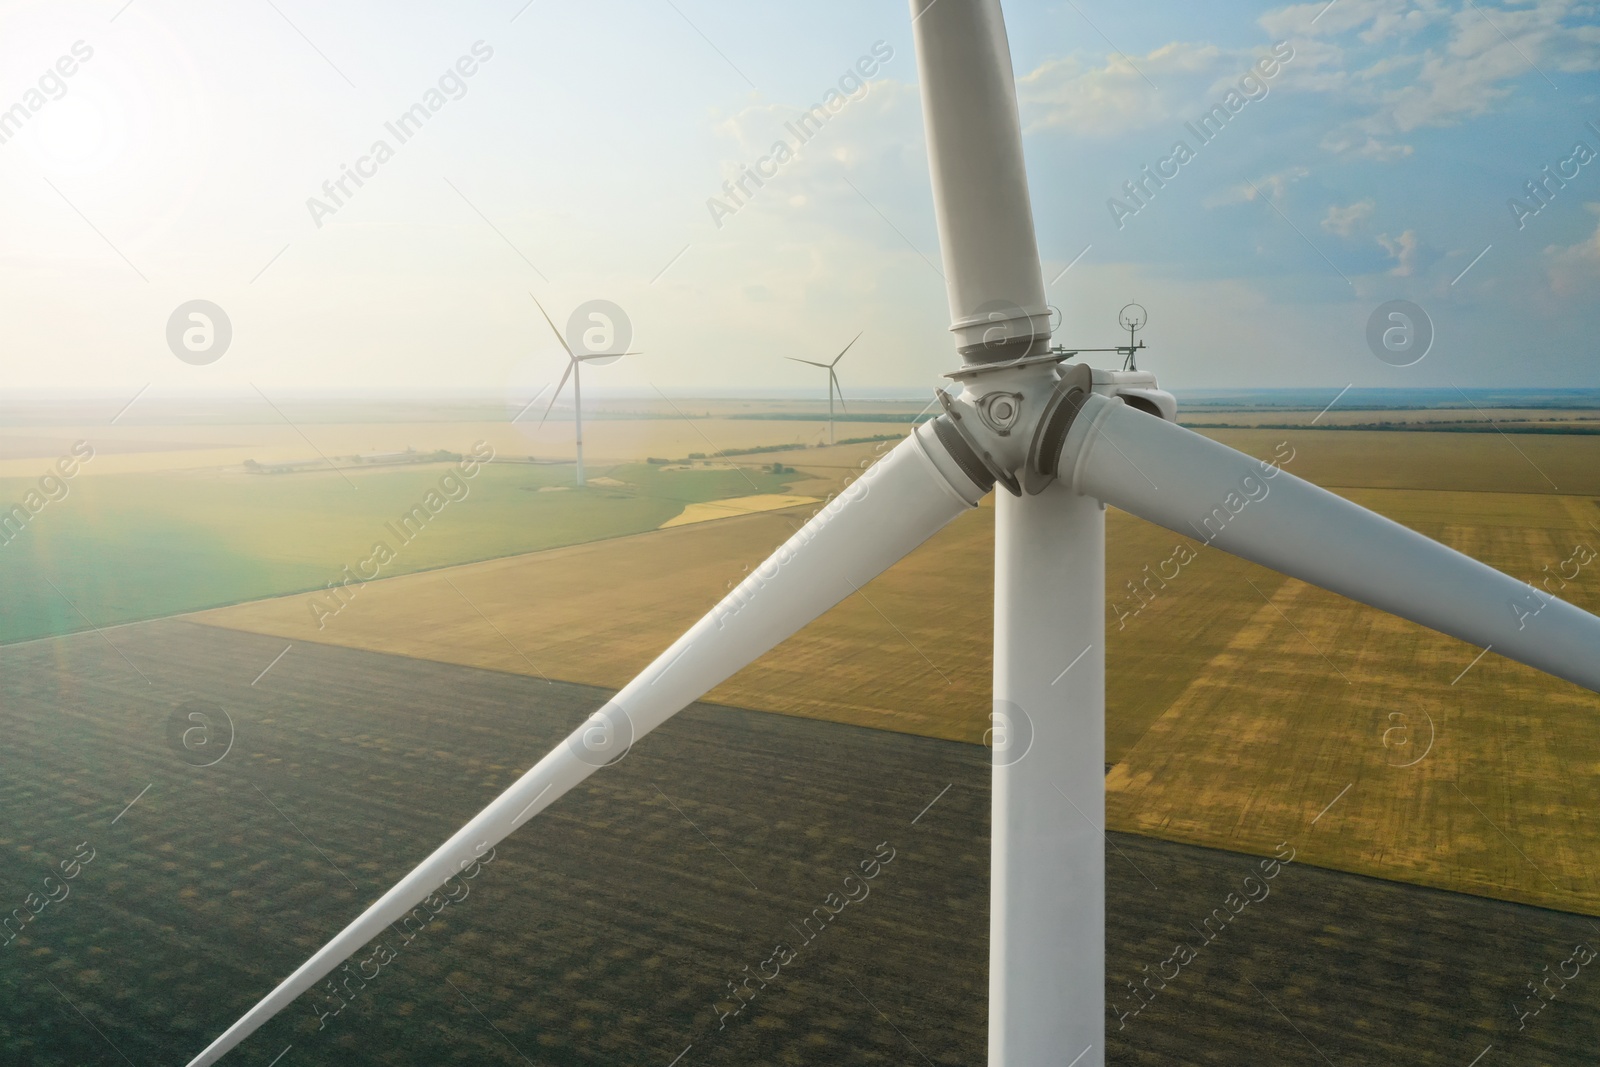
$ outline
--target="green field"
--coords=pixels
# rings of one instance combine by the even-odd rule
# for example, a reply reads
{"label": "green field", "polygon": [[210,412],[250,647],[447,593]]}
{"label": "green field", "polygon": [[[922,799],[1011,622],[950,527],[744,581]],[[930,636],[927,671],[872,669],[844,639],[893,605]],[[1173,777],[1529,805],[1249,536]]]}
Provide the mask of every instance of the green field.
{"label": "green field", "polygon": [[[467,496],[443,504],[404,544],[391,528],[453,469],[450,464],[345,472],[319,471],[282,475],[174,472],[75,478],[64,499],[46,504],[14,539],[0,547],[0,584],[6,609],[0,617],[0,643],[129,622],[324,586],[370,555],[375,541],[390,545],[396,557],[381,573],[387,576],[653,530],[692,503],[784,490],[795,479],[751,469],[672,470],[642,463],[588,471],[624,484],[574,489],[571,465],[487,464],[466,484]],[[22,501],[35,481],[0,479],[0,502]]]}

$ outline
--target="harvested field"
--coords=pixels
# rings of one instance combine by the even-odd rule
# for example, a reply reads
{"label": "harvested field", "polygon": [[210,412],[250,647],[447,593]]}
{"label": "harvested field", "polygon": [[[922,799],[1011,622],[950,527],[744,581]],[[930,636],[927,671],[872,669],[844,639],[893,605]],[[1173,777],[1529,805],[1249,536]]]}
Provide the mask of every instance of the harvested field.
{"label": "harvested field", "polygon": [[817,498],[785,494],[760,494],[751,496],[730,498],[711,502],[690,504],[679,514],[661,525],[661,530],[736,516],[797,508],[818,503]]}
{"label": "harvested field", "polygon": [[[1593,912],[1600,908],[1600,886],[1584,865],[1600,838],[1586,811],[1595,807],[1592,768],[1600,766],[1599,698],[1489,655],[1456,685],[1450,683],[1480,652],[1114,512],[1110,516],[1108,570],[1108,761],[1112,827],[1248,852],[1271,848],[1284,826],[1364,774],[1372,784],[1340,819],[1325,820],[1326,866],[1502,898]],[[303,601],[264,601],[203,616],[217,625],[620,687],[790,533],[803,513],[745,518],[470,567],[443,573],[363,586],[359,599],[321,630]],[[989,705],[992,508],[960,518],[905,561],[709,695],[718,702],[971,742],[982,738]],[[1289,436],[1294,474],[1379,484],[1338,490],[1356,501],[1505,570],[1543,581],[1582,543],[1600,547],[1600,510],[1591,496],[1537,490],[1538,471],[1500,437],[1340,432]],[[1592,442],[1575,437],[1528,458],[1566,485],[1583,486],[1600,476],[1584,466]],[[1407,777],[1395,777],[1395,711],[1408,715],[1413,734],[1433,719],[1441,746]],[[1431,474],[1421,458],[1374,468],[1362,464],[1390,444],[1372,437],[1447,444],[1457,453],[1449,469]],[[1591,566],[1557,591],[1581,606],[1600,610],[1600,567]],[[1286,435],[1272,431],[1226,431],[1255,455],[1272,455]],[[1149,573],[1186,546],[1197,555],[1171,580],[1146,584]],[[1450,489],[1416,489],[1430,476]]]}
{"label": "harvested field", "polygon": [[[245,1065],[324,1063],[611,1064],[877,1064],[981,1062],[985,1045],[988,765],[976,747],[699,704],[664,726],[504,843],[462,899],[399,947],[397,960],[358,987],[335,1017],[333,999],[305,996],[229,1058]],[[64,898],[0,951],[0,1048],[23,1067],[184,1061],[606,697],[604,690],[350,650],[281,642],[182,622],[161,622],[1,648],[9,744],[0,750],[0,898],[19,902],[84,841],[95,853]],[[1207,937],[1195,931],[1259,865],[1251,856],[1111,834],[1108,870],[1108,1062],[1121,1065],[1345,1064],[1462,1067],[1492,1044],[1491,1062],[1589,1065],[1600,1013],[1588,970],[1518,1030],[1528,984],[1597,935],[1582,917],[1319,870],[1319,826],[1300,824],[1286,840],[1296,853],[1263,898]],[[865,900],[844,910],[743,1012],[719,1027],[717,999],[784,940],[857,859],[886,841],[895,852]],[[231,717],[235,744],[213,768],[188,766],[167,743],[166,723],[179,703],[208,700]],[[1142,1008],[1133,1016],[1127,982],[1156,974]],[[1163,964],[1181,941],[1197,953],[1175,978]]]}

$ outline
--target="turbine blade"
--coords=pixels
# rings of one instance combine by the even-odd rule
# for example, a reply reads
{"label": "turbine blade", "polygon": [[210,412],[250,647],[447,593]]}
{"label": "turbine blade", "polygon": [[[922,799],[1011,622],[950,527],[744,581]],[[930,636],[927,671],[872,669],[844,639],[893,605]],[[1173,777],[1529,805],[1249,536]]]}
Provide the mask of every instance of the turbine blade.
{"label": "turbine blade", "polygon": [[829,365],[813,361],[801,359],[797,357],[782,357],[788,360],[826,369],[830,369]]}
{"label": "turbine blade", "polygon": [[544,424],[558,399],[568,379],[572,374],[578,362],[573,358],[569,363],[561,378],[541,419],[540,426]]}
{"label": "turbine blade", "polygon": [[981,351],[985,362],[1025,356],[1051,333],[1023,154],[1012,54],[999,0],[909,0],[935,207],[950,312],[959,351]]}
{"label": "turbine blade", "polygon": [[591,361],[603,359],[616,359],[625,356],[633,356],[646,354],[641,351],[628,351],[620,353],[590,353],[580,356],[574,357],[580,361]]}
{"label": "turbine blade", "polygon": [[542,315],[552,331],[556,336],[559,342],[570,357],[574,359],[578,358],[572,351],[566,340],[557,329],[542,305],[534,295],[530,291],[530,295],[538,307]]}
{"label": "turbine blade", "polygon": [[548,382],[537,391],[534,397],[529,400],[509,421],[512,423],[518,422],[527,411],[550,388]]}
{"label": "turbine blade", "polygon": [[396,922],[519,827],[602,766],[624,755],[629,745],[881,573],[976,502],[986,489],[940,471],[956,469],[931,425],[898,446],[818,514],[729,595],[571,735],[191,1061],[189,1067],[207,1067]]}
{"label": "turbine blade", "polygon": [[838,398],[841,410],[848,412],[843,395],[836,376],[830,367],[830,386],[835,392]]}
{"label": "turbine blade", "polygon": [[1107,397],[1090,396],[1075,419],[1062,450],[1061,471],[1080,492],[1225,551],[1481,647],[1595,691],[1600,691],[1600,618],[1266,463]]}
{"label": "turbine blade", "polygon": [[837,365],[837,364],[865,331],[860,331],[852,340],[835,358],[828,366],[831,368]]}

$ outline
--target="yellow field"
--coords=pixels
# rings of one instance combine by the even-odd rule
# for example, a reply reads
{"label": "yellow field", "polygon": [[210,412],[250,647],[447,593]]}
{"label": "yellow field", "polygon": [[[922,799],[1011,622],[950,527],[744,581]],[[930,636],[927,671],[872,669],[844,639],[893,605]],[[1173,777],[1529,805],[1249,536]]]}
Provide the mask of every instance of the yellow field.
{"label": "yellow field", "polygon": [[683,512],[661,525],[661,529],[690,525],[736,516],[789,509],[817,503],[817,498],[788,494],[759,494],[688,505]]}
{"label": "yellow field", "polygon": [[1365,426],[1382,423],[1418,426],[1467,425],[1481,426],[1485,432],[1493,432],[1492,425],[1504,428],[1560,425],[1589,428],[1600,422],[1600,414],[1593,408],[1560,409],[1556,408],[1507,408],[1475,407],[1463,403],[1457,408],[1396,409],[1352,408],[1336,405],[1323,413],[1315,408],[1289,410],[1257,407],[1235,410],[1222,407],[1182,407],[1182,419],[1195,424],[1217,423],[1246,426],[1275,425],[1303,426],[1315,419],[1318,426]]}
{"label": "yellow field", "polygon": [[[1600,914],[1600,883],[1585,865],[1600,843],[1594,812],[1600,799],[1600,698],[1490,655],[1472,665],[1480,651],[1206,548],[1142,609],[1125,586],[1190,542],[1113,510],[1108,520],[1108,747],[1109,825],[1170,839],[1264,853],[1286,840],[1317,865]],[[802,522],[810,508],[746,516],[376,583],[319,632],[304,601],[292,598],[241,605],[197,617],[218,625],[613,687],[622,685]],[[712,693],[710,699],[734,705],[973,742],[983,735],[989,703],[993,510],[987,506],[963,517],[889,572]],[[1600,439],[1482,435],[1248,430],[1213,432],[1233,446],[1265,456],[1287,437],[1297,451],[1289,469],[1500,568],[1530,579],[1570,557],[1575,544],[1600,545]],[[850,446],[774,456],[814,474],[802,490],[820,497],[874,449]],[[1577,604],[1600,611],[1600,562],[1561,592]]]}
{"label": "yellow field", "polygon": [[[1142,726],[1107,778],[1109,824],[1159,837],[1254,852],[1291,840],[1309,862],[1373,875],[1587,912],[1600,909],[1600,884],[1590,863],[1600,832],[1591,814],[1600,795],[1600,697],[1490,654],[1474,665],[1479,650],[1301,583],[1257,574],[1237,574],[1223,642],[1213,641],[1206,661],[1164,705],[1152,722],[1119,723],[1118,740]],[[1368,490],[1348,494],[1360,502],[1512,573],[1531,578],[1571,556],[1575,544],[1600,545],[1592,499]],[[1586,610],[1600,611],[1600,564],[1561,591]],[[1150,608],[1152,624],[1165,623],[1160,600]],[[1169,648],[1173,634],[1154,632],[1151,640]],[[1196,595],[1224,597],[1230,590],[1215,586]],[[1326,815],[1317,816],[1348,786],[1349,790]]]}
{"label": "yellow field", "polygon": [[[285,597],[204,613],[194,618],[235,628],[620,688],[802,523],[809,510],[751,515],[368,584],[350,606],[319,630],[305,597]],[[948,598],[989,581],[993,511],[983,508],[944,531],[928,549],[916,555],[713,692],[709,699],[730,704],[968,741],[981,740],[988,701],[989,617],[973,618],[971,631],[949,628]]]}
{"label": "yellow field", "polygon": [[1600,496],[1600,436],[1517,435],[1364,431],[1266,430],[1206,430],[1206,435],[1252,455],[1271,456],[1277,443],[1288,440],[1297,452],[1288,470],[1327,489],[1359,487],[1540,494],[1556,492],[1581,496]]}

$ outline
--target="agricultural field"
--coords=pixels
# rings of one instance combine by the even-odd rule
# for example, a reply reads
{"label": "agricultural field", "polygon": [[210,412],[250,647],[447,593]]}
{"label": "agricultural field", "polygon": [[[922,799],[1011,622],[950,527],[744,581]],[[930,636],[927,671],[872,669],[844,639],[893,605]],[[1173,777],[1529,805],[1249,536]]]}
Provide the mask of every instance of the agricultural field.
{"label": "agricultural field", "polygon": [[679,514],[661,525],[662,529],[713,521],[735,516],[786,510],[818,503],[817,498],[786,494],[758,494],[689,505]]}
{"label": "agricultural field", "polygon": [[[375,544],[387,545],[394,558],[362,567],[362,573],[400,574],[568,544],[593,542],[655,528],[706,502],[784,492],[798,478],[725,465],[671,471],[642,462],[590,470],[608,483],[577,490],[571,465],[514,463],[500,457],[466,477],[454,462],[270,475],[216,470],[76,477],[59,483],[58,493],[23,528],[0,540],[0,585],[7,609],[0,616],[0,641],[13,641],[172,614],[290,592],[323,588],[373,557]],[[39,482],[0,479],[0,501],[24,500]]]}
{"label": "agricultural field", "polygon": [[[459,897],[426,925],[385,936],[395,960],[331,994],[306,994],[228,1058],[242,1065],[386,1064],[401,1056],[437,1064],[666,1065],[980,1063],[985,1046],[989,770],[982,750],[966,744],[698,704],[663,726],[499,846]],[[184,1062],[604,700],[607,690],[357,650],[281,641],[173,619],[1,648],[9,741],[0,752],[0,900],[25,901],[66,858],[88,855],[58,897],[0,950],[0,1042],[18,1067]],[[1492,1044],[1504,1063],[1587,1062],[1600,1017],[1582,982],[1534,1014],[1525,986],[1597,939],[1591,923],[1575,916],[1323,870],[1306,861],[1309,816],[1287,834],[1271,892],[1210,937],[1196,930],[1259,867],[1255,857],[1117,833],[1108,837],[1108,1062],[1151,1067],[1240,1064],[1462,1067]],[[808,941],[795,929],[864,855],[892,854],[866,895]],[[210,767],[171,742],[171,719],[198,706],[211,715],[207,741],[228,746]],[[796,956],[735,1015],[728,987],[767,961],[780,941]],[[1157,972],[1181,941],[1196,953],[1176,977],[1152,980],[1136,1014],[1129,985]]]}
{"label": "agricultural field", "polygon": [[1592,407],[1574,409],[1481,407],[1463,405],[1456,408],[1401,409],[1336,407],[1324,412],[1296,409],[1287,410],[1252,408],[1235,410],[1220,408],[1181,411],[1180,421],[1195,428],[1291,426],[1298,427],[1314,424],[1321,429],[1393,427],[1398,430],[1432,432],[1503,432],[1516,435],[1547,433],[1592,433],[1600,431],[1600,411]]}
{"label": "agricultural field", "polygon": [[[1307,860],[1322,866],[1591,913],[1600,908],[1600,884],[1584,864],[1600,834],[1590,819],[1600,758],[1600,708],[1594,695],[1471,649],[1112,511],[1108,537],[1108,817],[1113,828],[1267,855],[1287,826],[1352,788],[1319,824]],[[304,597],[249,603],[199,617],[215,625],[619,688],[802,522],[802,511],[742,517],[368,585],[336,619],[320,619]],[[712,693],[712,702],[978,743],[988,725],[992,507],[963,516],[906,560]],[[1256,429],[1211,431],[1231,446],[1265,457],[1289,442],[1289,470],[1530,581],[1571,558],[1577,544],[1600,546],[1600,438],[1453,434]],[[835,466],[809,465],[819,485],[837,484],[878,446],[836,450]],[[1583,607],[1600,610],[1600,570],[1590,568],[1560,592]],[[1186,545],[1197,554],[1172,581],[1130,590]],[[1439,739],[1423,762],[1398,770],[1424,743],[1430,719]],[[800,454],[775,453],[778,462],[801,463]]]}
{"label": "agricultural field", "polygon": [[[806,511],[744,516],[637,536],[361,586],[337,617],[322,619],[307,595],[262,601],[194,616],[201,621],[298,640],[311,640],[619,688],[711,607],[803,522]],[[975,742],[982,738],[988,701],[989,624],[986,603],[965,629],[948,628],[947,599],[982,584],[991,570],[992,509],[983,509],[955,523],[932,544],[711,693],[709,701]]]}
{"label": "agricultural field", "polygon": [[[1600,885],[1592,861],[1600,827],[1593,817],[1600,795],[1600,696],[1476,649],[1298,582],[1279,580],[1235,605],[1242,623],[1123,755],[1108,777],[1108,818],[1114,826],[1182,840],[1257,852],[1339,797],[1304,848],[1310,860],[1347,870],[1592,913],[1600,906]],[[1365,490],[1348,492],[1356,501],[1506,571],[1540,581],[1588,611],[1600,611],[1600,572],[1578,567],[1575,546],[1600,547],[1600,510],[1591,499],[1565,496]]]}
{"label": "agricultural field", "polygon": [[[533,388],[500,404],[403,403],[271,400],[261,396],[212,403],[139,400],[120,417],[121,399],[86,412],[81,405],[0,410],[0,478],[35,478],[78,440],[88,441],[97,454],[83,475],[195,471],[237,467],[252,460],[262,464],[327,460],[345,469],[362,466],[355,457],[413,449],[467,451],[481,439],[506,459],[572,460],[575,452],[571,407],[559,406],[543,421],[544,403],[528,404]],[[598,465],[640,462],[651,456],[667,459],[787,446],[805,448],[827,443],[826,405],[813,402],[706,400],[586,400],[585,458]],[[839,439],[905,432],[906,425],[928,402],[874,402],[872,417],[841,417],[836,428]]]}

